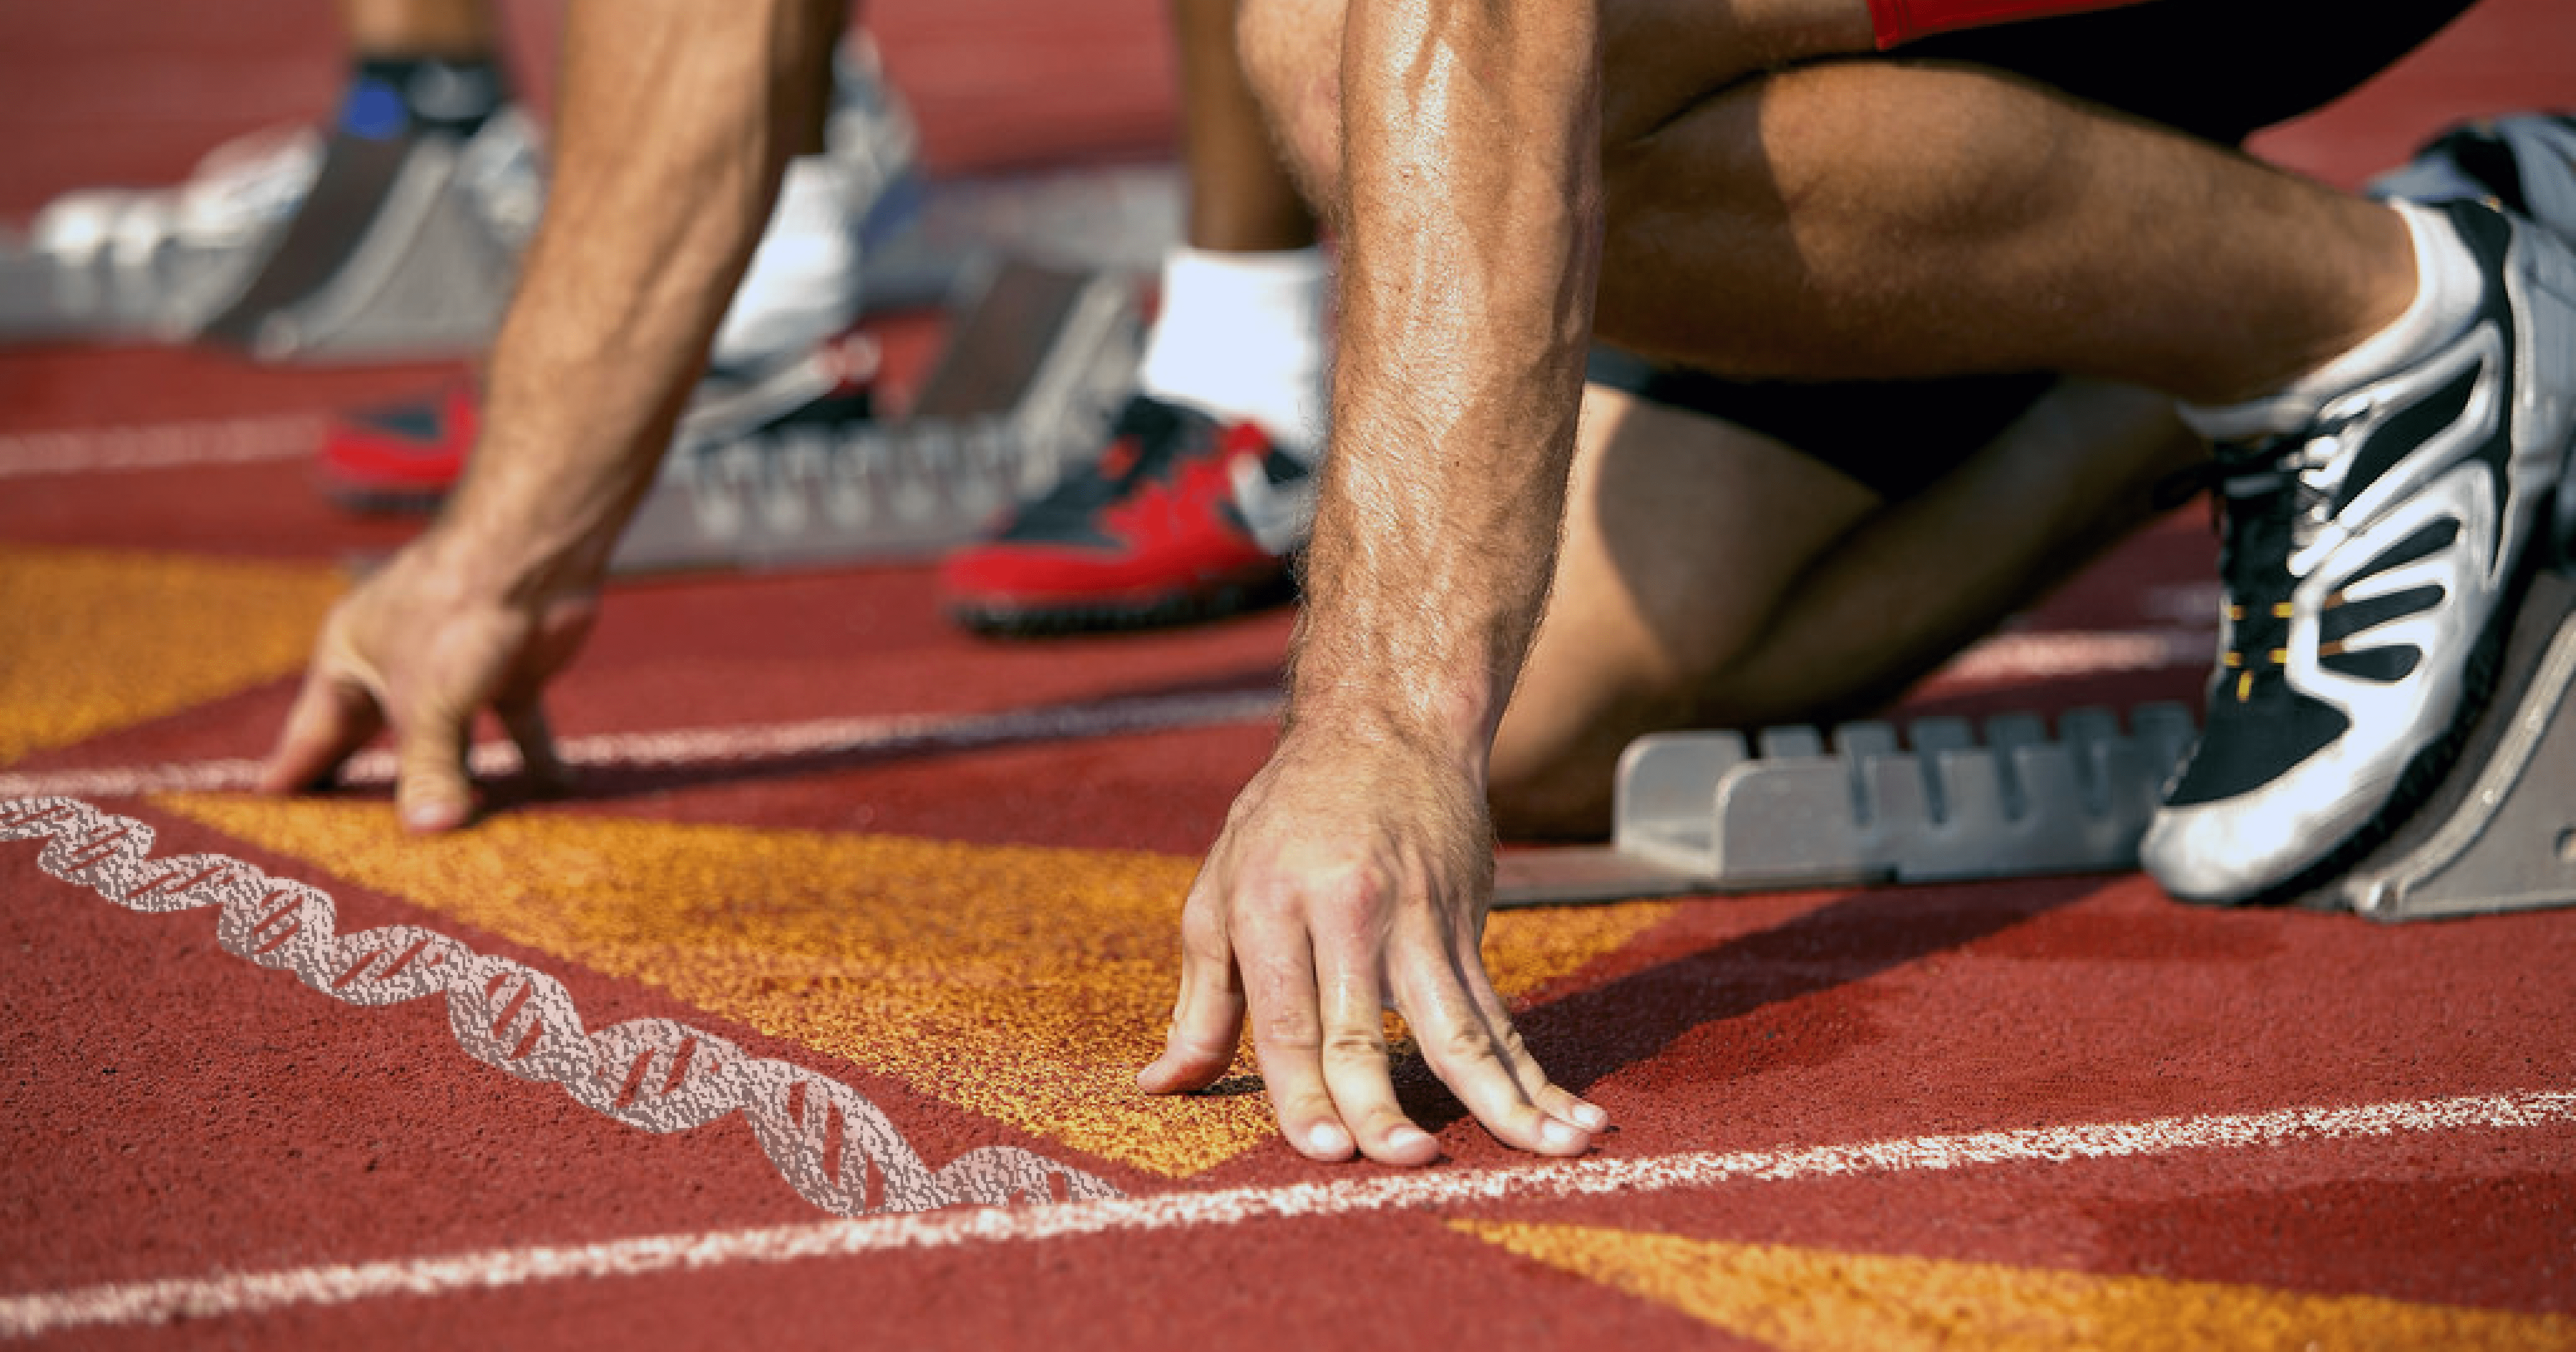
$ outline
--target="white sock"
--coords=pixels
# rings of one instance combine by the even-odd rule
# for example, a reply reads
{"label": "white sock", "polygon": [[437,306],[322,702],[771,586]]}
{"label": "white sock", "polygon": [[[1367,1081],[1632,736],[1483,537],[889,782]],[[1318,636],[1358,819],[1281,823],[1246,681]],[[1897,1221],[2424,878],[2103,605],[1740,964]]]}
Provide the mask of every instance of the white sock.
{"label": "white sock", "polygon": [[1310,461],[1320,438],[1328,398],[1322,324],[1329,286],[1329,266],[1320,247],[1278,252],[1223,253],[1178,246],[1165,258],[1160,306],[1139,376],[1144,393],[1220,417],[1257,423],[1282,451]]}
{"label": "white sock", "polygon": [[2266,396],[2227,406],[2178,405],[2183,420],[2206,437],[2222,441],[2293,432],[2308,424],[2326,404],[2357,386],[2379,378],[2423,358],[2461,333],[2480,301],[2483,283],[2477,260],[2440,211],[2410,202],[2389,202],[2407,223],[2416,260],[2417,290],[2408,308],[2391,324],[2353,348]]}

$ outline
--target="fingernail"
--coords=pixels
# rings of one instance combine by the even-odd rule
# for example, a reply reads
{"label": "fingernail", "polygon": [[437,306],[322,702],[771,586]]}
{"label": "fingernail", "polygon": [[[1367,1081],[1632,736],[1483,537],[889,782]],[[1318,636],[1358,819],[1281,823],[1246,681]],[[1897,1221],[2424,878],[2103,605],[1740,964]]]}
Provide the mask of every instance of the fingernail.
{"label": "fingernail", "polygon": [[1396,1128],[1389,1133],[1387,1140],[1388,1148],[1400,1151],[1416,1148],[1419,1144],[1429,1142],[1432,1138],[1426,1133],[1418,1128],[1405,1124]]}
{"label": "fingernail", "polygon": [[1543,1143],[1552,1148],[1566,1148],[1578,1146],[1583,1143],[1584,1134],[1574,1127],[1551,1118],[1543,1122],[1540,1135]]}
{"label": "fingernail", "polygon": [[1577,1103],[1571,1112],[1578,1124],[1588,1130],[1598,1131],[1608,1126],[1609,1118],[1604,1109],[1588,1103]]}
{"label": "fingernail", "polygon": [[1336,1156],[1347,1153],[1351,1147],[1350,1139],[1340,1126],[1330,1123],[1320,1123],[1309,1130],[1308,1139],[1311,1148],[1315,1153]]}

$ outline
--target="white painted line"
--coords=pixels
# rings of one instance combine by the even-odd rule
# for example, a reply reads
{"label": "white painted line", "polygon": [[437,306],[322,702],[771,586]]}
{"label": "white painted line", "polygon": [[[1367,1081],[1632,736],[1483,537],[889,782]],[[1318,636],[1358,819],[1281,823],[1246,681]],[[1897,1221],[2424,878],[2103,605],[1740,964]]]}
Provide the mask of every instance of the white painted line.
{"label": "white painted line", "polygon": [[430,998],[444,1000],[451,1034],[465,1054],[525,1081],[556,1084],[580,1104],[624,1125],[661,1134],[695,1129],[739,1114],[789,1186],[829,1214],[844,1217],[1026,1199],[1117,1197],[1114,1185],[1016,1146],[989,1146],[967,1151],[933,1171],[881,1110],[851,1087],[785,1062],[756,1057],[721,1037],[669,1019],[643,1018],[589,1030],[568,988],[540,969],[476,950],[441,932],[403,924],[343,933],[330,895],[223,855],[199,854],[156,861],[148,855],[156,835],[149,823],[102,813],[78,799],[0,800],[0,841],[41,839],[38,867],[56,879],[92,888],[112,904],[146,915],[215,908],[217,945],[237,958],[293,975],[316,994],[364,1008]]}
{"label": "white painted line", "polygon": [[2216,654],[2217,632],[2204,627],[2115,631],[2059,631],[1997,634],[1972,646],[1934,675],[1942,683],[2000,684],[2021,680],[2129,673],[2208,665]]}
{"label": "white painted line", "polygon": [[317,451],[328,423],[323,415],[309,413],[0,435],[0,479],[135,470],[209,464],[235,464],[297,458]]}
{"label": "white painted line", "polygon": [[336,1305],[389,1296],[430,1297],[584,1278],[624,1277],[863,1254],[1120,1233],[1200,1229],[1249,1223],[1611,1194],[1633,1195],[1739,1184],[1931,1172],[2010,1164],[2054,1164],[2453,1131],[2521,1129],[2576,1122],[2576,1091],[2544,1091],[2322,1108],[1935,1136],[1852,1145],[1523,1165],[1474,1171],[1406,1173],[1315,1183],[745,1229],[639,1237],[574,1246],[531,1246],[363,1263],[102,1285],[0,1298],[0,1333],[29,1336],[76,1327],[239,1315],[290,1306]]}
{"label": "white painted line", "polygon": [[[577,769],[683,769],[726,766],[750,760],[968,748],[1009,743],[1075,739],[1268,720],[1278,713],[1279,697],[1269,690],[1171,696],[1148,696],[984,714],[880,716],[736,727],[603,734],[564,739],[558,750]],[[2002,634],[1975,644],[1936,676],[1943,683],[1997,684],[2015,680],[2156,670],[2205,664],[2214,650],[2215,635],[2203,629]],[[248,789],[257,783],[261,763],[244,758],[139,766],[0,773],[0,797],[127,797],[159,792],[211,792]],[[340,773],[341,782],[354,785],[390,784],[397,762],[389,750],[372,750],[353,756]],[[497,740],[473,747],[469,761],[477,774],[506,775],[519,767],[515,748]]]}
{"label": "white painted line", "polygon": [[[743,727],[592,735],[563,739],[557,750],[573,767],[590,769],[683,769],[720,767],[762,759],[966,749],[982,746],[1085,738],[1263,721],[1276,716],[1280,697],[1267,690],[1142,697],[979,714],[845,718]],[[262,763],[242,758],[129,767],[0,773],[0,797],[124,797],[163,792],[210,792],[248,789],[257,783]],[[397,764],[393,752],[379,749],[354,755],[341,771],[340,782],[358,785],[390,784]],[[504,741],[474,746],[469,761],[476,774],[501,775],[518,769],[517,751]]]}

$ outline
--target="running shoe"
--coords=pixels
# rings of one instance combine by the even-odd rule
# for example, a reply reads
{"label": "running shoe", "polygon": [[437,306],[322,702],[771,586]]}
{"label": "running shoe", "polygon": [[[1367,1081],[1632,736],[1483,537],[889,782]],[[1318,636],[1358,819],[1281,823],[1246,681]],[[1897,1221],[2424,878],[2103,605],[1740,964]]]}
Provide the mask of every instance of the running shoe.
{"label": "running shoe", "polygon": [[[315,469],[324,493],[347,510],[368,513],[405,513],[434,511],[460,479],[480,429],[476,383],[460,378],[428,398],[337,416],[327,426]],[[784,429],[857,424],[871,419],[879,351],[866,336],[848,332],[817,346],[799,361],[773,365],[755,378],[712,375],[698,386],[674,434],[675,447],[755,441]]]}
{"label": "running shoe", "polygon": [[2543,226],[2569,242],[2576,243],[2576,115],[2533,113],[2478,121],[2451,128],[2423,146],[2407,165],[2373,180],[2368,188],[2373,195],[2423,202],[2486,198]]}
{"label": "running shoe", "polygon": [[2520,589],[2542,554],[2552,496],[2562,493],[2576,418],[2576,255],[2552,234],[2479,202],[2435,206],[2480,261],[2485,297],[2465,331],[2427,359],[2328,401],[2302,431],[2218,445],[2215,470],[2222,523],[2223,651],[2210,686],[2205,728],[2141,843],[2142,862],[2168,891],[2187,900],[2233,904],[2286,894],[2371,846],[2434,788],[2457,755],[2459,736],[2484,704]]}
{"label": "running shoe", "polygon": [[1314,487],[1308,466],[1278,449],[1255,423],[1218,421],[1193,409],[1137,393],[1120,410],[1103,454],[1021,509],[990,537],[947,558],[938,577],[944,606],[957,623],[981,633],[1027,635],[1141,627],[1211,619],[1283,600],[1290,590],[1291,557],[1301,547],[1312,518]]}
{"label": "running shoe", "polygon": [[336,415],[327,422],[315,469],[324,493],[344,509],[365,513],[425,512],[435,508],[458,481],[479,429],[476,385],[470,378],[452,380],[429,397]]}

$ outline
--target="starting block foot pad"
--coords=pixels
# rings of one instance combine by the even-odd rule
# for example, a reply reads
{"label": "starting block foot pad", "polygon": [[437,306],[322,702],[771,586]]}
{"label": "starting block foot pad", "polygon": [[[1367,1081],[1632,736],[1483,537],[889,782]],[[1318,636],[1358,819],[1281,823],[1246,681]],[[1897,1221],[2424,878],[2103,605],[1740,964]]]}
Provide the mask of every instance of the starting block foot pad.
{"label": "starting block foot pad", "polygon": [[1052,486],[1070,464],[1098,451],[1140,359],[1142,327],[1133,280],[1011,261],[990,267],[974,285],[941,359],[924,384],[911,418],[794,427],[731,440],[682,432],[611,560],[619,572],[711,567],[823,566],[930,555],[970,541],[1007,508]]}
{"label": "starting block foot pad", "polygon": [[485,346],[509,297],[521,247],[533,225],[539,193],[531,128],[521,114],[505,110],[471,138],[417,131],[381,140],[338,134],[322,149],[319,168],[290,217],[204,229],[183,226],[170,206],[127,208],[132,228],[108,240],[0,240],[0,341],[100,338],[205,339],[269,360],[330,361],[399,360],[471,354]]}
{"label": "starting block foot pad", "polygon": [[384,144],[335,138],[310,196],[238,296],[205,322],[200,336],[267,360],[340,361],[395,360],[476,353],[486,346],[507,303],[517,270],[519,240],[498,228],[480,200],[469,163],[474,144],[444,135],[412,135]]}
{"label": "starting block foot pad", "polygon": [[1752,742],[1733,732],[1682,732],[1642,737],[1624,753],[1616,781],[1613,843],[1607,848],[1515,852],[1498,861],[1497,906],[1636,899],[1649,896],[2118,870],[2135,866],[2137,846],[2165,783],[2194,736],[2190,715],[2178,705],[2150,704],[2133,709],[2126,726],[2108,710],[2082,708],[2062,715],[2054,738],[2037,714],[2011,714],[1986,720],[1981,740],[1964,720],[1932,717],[1898,728],[1877,722],[1846,724],[1827,735],[1812,728],[1771,729]]}
{"label": "starting block foot pad", "polygon": [[2332,880],[2298,898],[2300,904],[2395,921],[2576,905],[2576,575],[2545,569],[2533,579],[2509,636],[2496,689],[2486,710],[2472,725],[2456,766],[2433,794],[2390,838]]}

